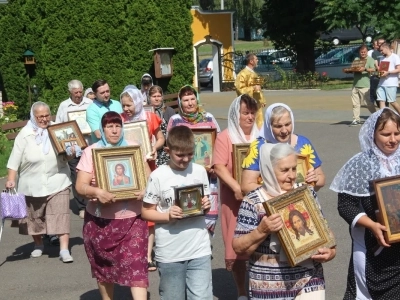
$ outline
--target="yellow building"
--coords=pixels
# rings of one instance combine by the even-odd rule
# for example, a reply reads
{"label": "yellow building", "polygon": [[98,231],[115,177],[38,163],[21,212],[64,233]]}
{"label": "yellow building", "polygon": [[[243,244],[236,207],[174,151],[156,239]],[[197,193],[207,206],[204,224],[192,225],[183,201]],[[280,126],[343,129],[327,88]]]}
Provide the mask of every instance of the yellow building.
{"label": "yellow building", "polygon": [[197,88],[199,87],[198,80],[198,64],[199,66],[198,51],[199,47],[206,44],[212,45],[213,75],[213,92],[221,92],[222,82],[230,82],[234,81],[233,43],[234,39],[233,34],[233,11],[204,11],[195,6],[190,10],[193,17],[192,27],[193,37],[193,53],[195,70],[195,74],[193,80],[193,86]]}

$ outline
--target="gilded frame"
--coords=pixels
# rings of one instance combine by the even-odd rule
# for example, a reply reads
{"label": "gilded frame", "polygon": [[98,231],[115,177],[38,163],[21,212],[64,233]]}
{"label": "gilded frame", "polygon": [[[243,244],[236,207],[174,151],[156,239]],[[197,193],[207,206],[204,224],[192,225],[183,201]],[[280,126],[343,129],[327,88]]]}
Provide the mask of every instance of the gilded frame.
{"label": "gilded frame", "polygon": [[205,167],[206,168],[211,168],[212,164],[213,153],[217,131],[215,128],[191,128],[194,135],[195,144],[195,148],[194,155],[192,161]]}
{"label": "gilded frame", "polygon": [[[309,155],[297,154],[297,160],[296,179],[296,183],[306,183],[305,179],[308,171],[311,167],[309,160]],[[316,184],[314,183],[310,184],[312,185]]]}
{"label": "gilded frame", "polygon": [[69,142],[71,143],[74,142],[82,149],[86,148],[88,146],[78,125],[76,121],[70,121],[62,123],[57,124],[49,125],[48,130],[49,136],[54,148],[58,155],[66,153],[66,143]]}
{"label": "gilded frame", "polygon": [[241,183],[242,171],[242,165],[243,161],[247,156],[249,152],[250,147],[250,143],[244,143],[240,144],[233,144],[232,151],[232,175],[235,180],[240,184]]}
{"label": "gilded frame", "polygon": [[[330,248],[336,245],[335,239],[331,233],[327,223],[321,212],[320,208],[307,185],[304,185],[292,191],[276,197],[263,203],[263,205],[268,215],[279,213],[284,221],[284,226],[277,233],[281,243],[282,248],[285,252],[291,266],[295,266],[308,259],[312,256],[318,253],[318,249],[324,247]],[[294,229],[295,216],[301,223],[302,228]]]}
{"label": "gilded frame", "polygon": [[152,148],[147,121],[143,120],[144,121],[138,121],[130,123],[126,123],[123,125],[124,131],[124,138],[127,140],[132,141],[136,141],[140,143],[142,151],[146,156],[146,157],[152,152]]}
{"label": "gilded frame", "polygon": [[202,208],[202,200],[204,193],[203,184],[196,184],[192,185],[178,187],[174,187],[175,199],[175,204],[181,208],[183,212],[183,218],[186,218],[198,216],[205,215],[204,211]]}
{"label": "gilded frame", "polygon": [[[141,147],[138,144],[137,146],[115,147],[97,148],[93,148],[92,151],[93,160],[97,183],[100,188],[116,195],[116,200],[120,200],[135,199],[135,193],[141,193],[146,187],[147,178],[145,168]],[[117,168],[123,168],[122,175],[118,176]]]}
{"label": "gilded frame", "polygon": [[155,113],[155,111],[154,106],[150,105],[143,105],[143,108],[145,112],[148,112]]}
{"label": "gilded frame", "polygon": [[389,244],[399,242],[400,240],[400,219],[397,214],[400,210],[400,176],[392,176],[381,179],[375,180],[374,179],[373,183],[376,195],[379,211],[377,215],[379,222],[386,227],[387,231],[383,232],[385,239]]}
{"label": "gilded frame", "polygon": [[91,133],[91,129],[89,125],[86,120],[86,110],[77,110],[75,111],[71,111],[67,112],[67,116],[69,121],[76,121],[83,135],[86,135]]}

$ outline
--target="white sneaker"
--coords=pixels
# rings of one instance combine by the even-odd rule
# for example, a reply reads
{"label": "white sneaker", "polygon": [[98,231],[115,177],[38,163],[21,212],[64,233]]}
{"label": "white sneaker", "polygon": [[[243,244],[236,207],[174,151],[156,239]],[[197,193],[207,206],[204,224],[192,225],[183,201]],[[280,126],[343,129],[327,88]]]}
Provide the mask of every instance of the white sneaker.
{"label": "white sneaker", "polygon": [[43,252],[43,247],[37,247],[39,248],[35,248],[34,251],[31,252],[31,257],[33,258],[37,258],[42,256]]}
{"label": "white sneaker", "polygon": [[73,262],[73,258],[70,254],[69,250],[64,250],[60,251],[60,254],[59,259],[64,263],[69,263]]}

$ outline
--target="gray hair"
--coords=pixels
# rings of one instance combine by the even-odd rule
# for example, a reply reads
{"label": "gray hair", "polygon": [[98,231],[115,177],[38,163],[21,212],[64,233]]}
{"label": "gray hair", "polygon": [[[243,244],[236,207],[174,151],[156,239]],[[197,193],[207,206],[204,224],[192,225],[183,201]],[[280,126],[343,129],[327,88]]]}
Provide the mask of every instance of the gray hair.
{"label": "gray hair", "polygon": [[[280,119],[284,114],[288,113],[290,117],[290,113],[285,107],[281,106],[277,106],[272,110],[270,120],[270,124],[271,124],[276,120]],[[293,123],[293,120],[292,121]]]}
{"label": "gray hair", "polygon": [[35,102],[32,106],[32,110],[33,114],[38,108],[44,107],[48,109],[47,110],[49,111],[49,113],[51,112],[50,109],[49,105],[43,102],[39,101],[37,102]]}
{"label": "gray hair", "polygon": [[74,89],[76,89],[81,88],[83,91],[83,85],[81,81],[77,80],[71,80],[68,84],[68,90],[71,91]]}
{"label": "gray hair", "polygon": [[273,168],[274,167],[275,167],[278,161],[291,155],[296,153],[293,147],[288,144],[284,143],[278,143],[271,149],[270,156],[270,160]]}

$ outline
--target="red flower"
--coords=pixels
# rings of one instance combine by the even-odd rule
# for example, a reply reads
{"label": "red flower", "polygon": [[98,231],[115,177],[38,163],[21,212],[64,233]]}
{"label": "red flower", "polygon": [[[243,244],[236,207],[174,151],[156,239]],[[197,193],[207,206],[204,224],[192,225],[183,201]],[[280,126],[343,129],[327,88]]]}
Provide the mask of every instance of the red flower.
{"label": "red flower", "polygon": [[327,76],[327,72],[322,72],[322,76],[324,77]]}

